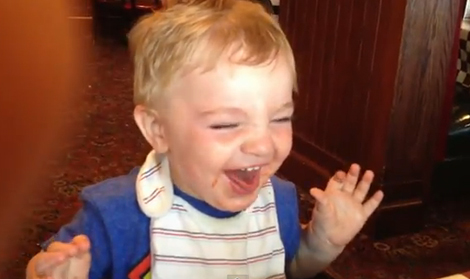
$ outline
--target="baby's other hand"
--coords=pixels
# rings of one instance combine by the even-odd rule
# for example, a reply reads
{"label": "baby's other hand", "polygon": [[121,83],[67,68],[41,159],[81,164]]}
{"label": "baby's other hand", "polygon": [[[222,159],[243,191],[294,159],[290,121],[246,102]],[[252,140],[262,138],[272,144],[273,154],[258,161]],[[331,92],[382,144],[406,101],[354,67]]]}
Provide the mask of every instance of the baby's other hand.
{"label": "baby's other hand", "polygon": [[347,174],[341,171],[337,172],[329,181],[324,191],[317,188],[311,189],[310,193],[317,201],[314,209],[312,215],[311,229],[317,237],[322,239],[326,242],[342,247],[348,244],[362,228],[367,220],[377,208],[381,202],[384,196],[383,192],[379,190],[367,198],[374,175],[372,171],[368,170],[360,178],[360,166],[357,164],[352,164]]}
{"label": "baby's other hand", "polygon": [[27,279],[66,279],[70,278],[79,279],[88,279],[91,262],[90,247],[90,241],[85,235],[78,235],[70,243],[54,242],[49,245],[47,251],[37,254],[30,262],[31,267],[28,267],[28,272]]}

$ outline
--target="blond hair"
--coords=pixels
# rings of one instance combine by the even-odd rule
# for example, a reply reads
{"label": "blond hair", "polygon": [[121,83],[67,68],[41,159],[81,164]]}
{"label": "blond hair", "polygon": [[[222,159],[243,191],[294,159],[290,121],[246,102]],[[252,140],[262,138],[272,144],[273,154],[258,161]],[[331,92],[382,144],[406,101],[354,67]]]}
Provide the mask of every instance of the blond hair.
{"label": "blond hair", "polygon": [[[265,11],[262,6],[248,1],[234,0],[184,0],[189,3],[182,5],[175,5],[164,11],[160,11],[145,17],[134,26],[129,35],[129,44],[134,64],[134,103],[144,105],[153,105],[160,97],[165,96],[169,87],[175,78],[198,68],[207,71],[213,69],[221,59],[228,57],[229,61],[233,63],[248,65],[258,65],[274,61],[280,53],[286,57],[292,68],[292,77],[296,80],[295,64],[291,48],[285,36],[277,22]],[[296,84],[292,90],[297,90]]]}
{"label": "blond hair", "polygon": [[[214,7],[222,7],[228,3],[226,2],[231,2],[228,4],[233,4],[234,1],[240,1],[238,0],[166,0],[165,3],[166,8],[169,8],[175,5],[180,4],[192,5],[197,4],[201,4]],[[247,0],[245,1],[250,1],[261,5],[265,8],[267,12],[271,12],[269,8],[265,5],[256,0]]]}

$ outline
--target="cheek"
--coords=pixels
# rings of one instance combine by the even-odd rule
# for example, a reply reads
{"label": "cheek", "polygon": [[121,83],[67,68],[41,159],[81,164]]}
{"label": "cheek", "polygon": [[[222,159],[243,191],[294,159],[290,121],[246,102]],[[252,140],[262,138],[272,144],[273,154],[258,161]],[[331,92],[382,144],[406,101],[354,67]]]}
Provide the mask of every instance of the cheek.
{"label": "cheek", "polygon": [[180,123],[174,123],[167,131],[167,138],[169,149],[168,155],[179,173],[179,175],[190,176],[192,177],[197,171],[198,166],[197,162],[201,160],[201,156],[199,155],[205,147],[201,144],[202,142],[195,129],[191,128],[191,125],[183,125]]}
{"label": "cheek", "polygon": [[292,147],[292,137],[293,137],[291,125],[286,125],[286,127],[278,127],[274,129],[273,130],[273,140],[275,144],[278,155],[278,157],[283,157],[285,158],[289,154]]}
{"label": "cheek", "polygon": [[231,131],[223,132],[206,129],[194,134],[194,136],[204,150],[205,156],[215,156],[221,160],[225,160],[235,152],[238,150],[240,145],[243,141],[243,132]]}
{"label": "cheek", "polygon": [[232,156],[235,144],[231,141],[225,138],[221,139],[217,134],[210,131],[198,128],[188,128],[183,137],[175,138],[177,144],[174,144],[173,150],[175,151],[173,155],[178,158],[179,165],[191,172],[191,175],[200,176],[207,175],[220,169],[230,158]]}

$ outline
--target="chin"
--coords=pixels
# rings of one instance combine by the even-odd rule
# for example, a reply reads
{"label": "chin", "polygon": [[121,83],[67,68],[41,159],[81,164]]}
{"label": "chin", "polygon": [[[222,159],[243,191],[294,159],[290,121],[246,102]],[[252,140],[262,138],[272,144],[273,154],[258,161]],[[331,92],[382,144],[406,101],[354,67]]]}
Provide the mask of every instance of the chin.
{"label": "chin", "polygon": [[227,200],[222,204],[219,204],[224,208],[219,208],[220,210],[232,212],[239,212],[245,210],[253,204],[258,196],[256,191],[256,195],[251,195],[249,196],[232,198]]}

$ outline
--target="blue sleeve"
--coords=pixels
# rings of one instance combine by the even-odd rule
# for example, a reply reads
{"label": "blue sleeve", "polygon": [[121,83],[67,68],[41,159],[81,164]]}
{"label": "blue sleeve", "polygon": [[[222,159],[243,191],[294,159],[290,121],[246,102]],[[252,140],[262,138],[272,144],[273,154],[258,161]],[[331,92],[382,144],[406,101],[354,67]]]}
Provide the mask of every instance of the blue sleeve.
{"label": "blue sleeve", "polygon": [[286,258],[286,262],[289,262],[293,260],[298,250],[300,243],[301,228],[299,218],[297,192],[294,184],[275,177],[272,180],[275,196],[278,219],[281,237],[285,250]]}
{"label": "blue sleeve", "polygon": [[75,215],[73,220],[68,224],[64,226],[50,239],[41,245],[44,250],[47,249],[48,245],[54,241],[65,242],[70,242],[75,236],[83,234],[89,238],[91,243],[91,249],[92,263],[89,276],[89,279],[100,279],[105,277],[111,266],[111,258],[109,252],[109,241],[103,221],[98,211],[91,202],[85,200],[82,209]]}

